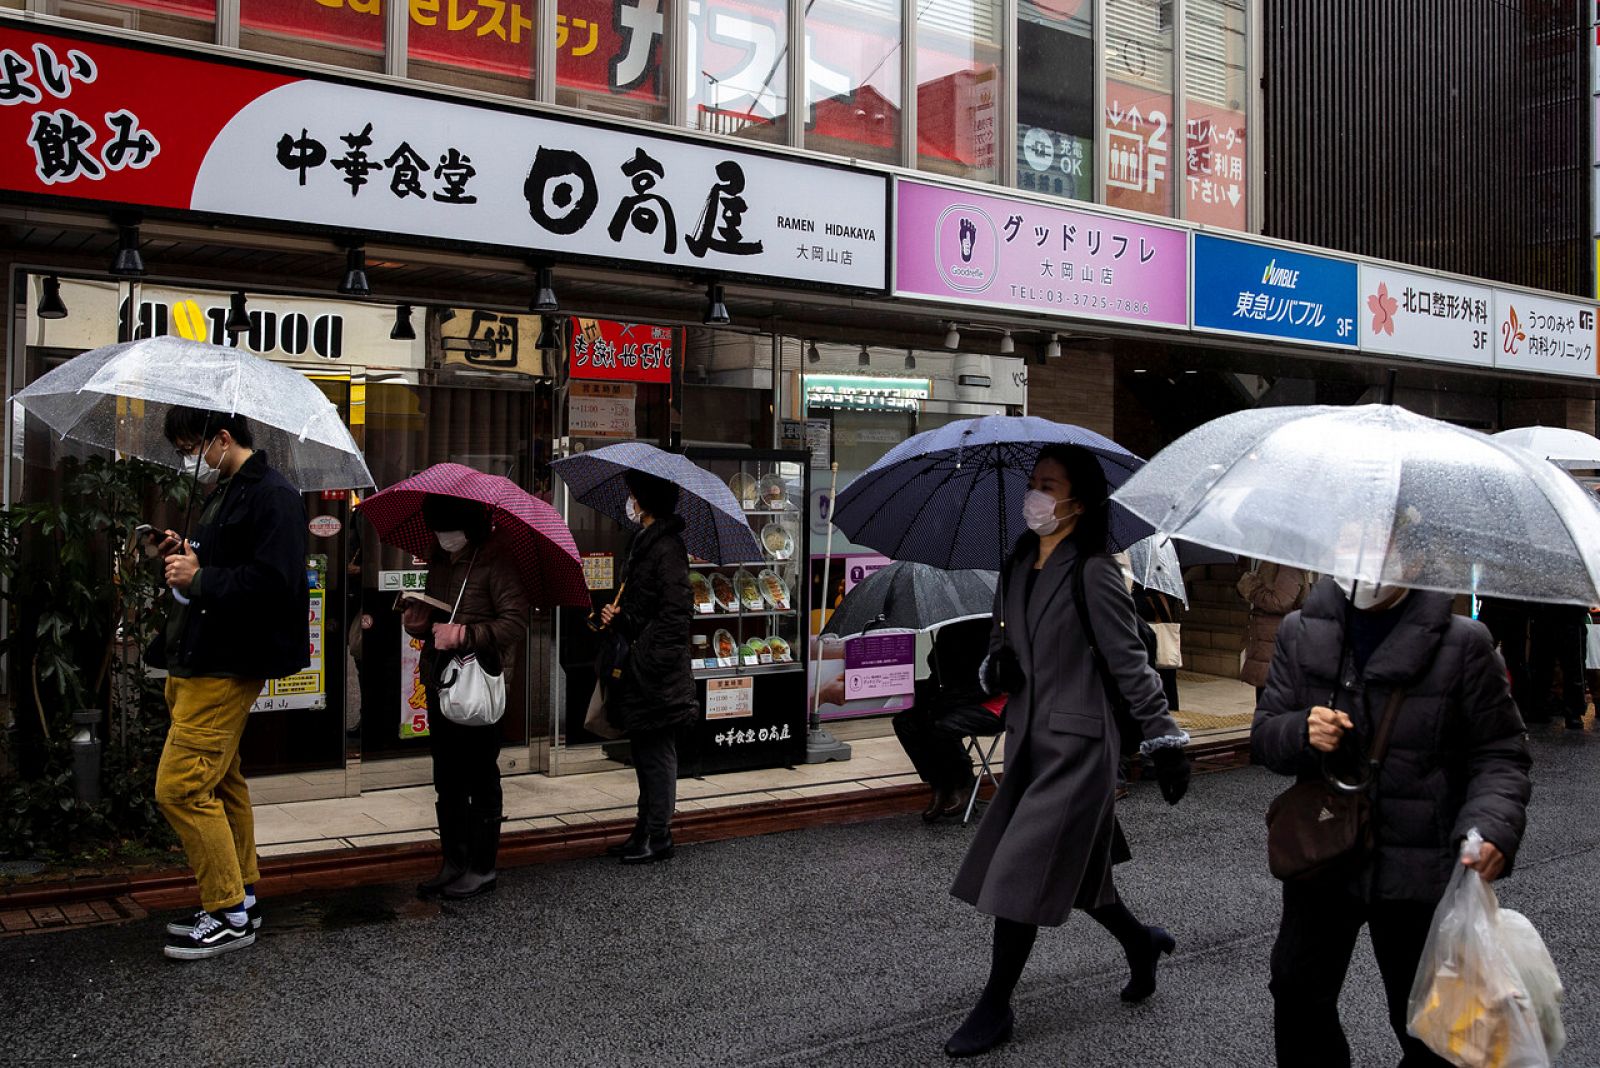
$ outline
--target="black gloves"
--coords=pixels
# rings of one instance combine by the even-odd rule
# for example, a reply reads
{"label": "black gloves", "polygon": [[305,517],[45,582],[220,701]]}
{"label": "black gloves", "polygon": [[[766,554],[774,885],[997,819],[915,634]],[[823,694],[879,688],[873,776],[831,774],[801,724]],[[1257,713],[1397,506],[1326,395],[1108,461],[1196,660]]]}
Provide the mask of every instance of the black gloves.
{"label": "black gloves", "polygon": [[1161,792],[1169,805],[1175,805],[1185,796],[1191,781],[1191,765],[1187,753],[1182,747],[1170,746],[1154,750],[1150,755]]}

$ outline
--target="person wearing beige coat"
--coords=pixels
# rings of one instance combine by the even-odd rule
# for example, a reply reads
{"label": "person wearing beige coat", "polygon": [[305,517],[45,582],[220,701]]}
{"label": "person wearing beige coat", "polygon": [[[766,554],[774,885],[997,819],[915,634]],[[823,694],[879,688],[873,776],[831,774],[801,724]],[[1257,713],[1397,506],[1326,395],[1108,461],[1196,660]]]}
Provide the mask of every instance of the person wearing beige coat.
{"label": "person wearing beige coat", "polygon": [[1275,649],[1277,632],[1285,616],[1303,606],[1308,586],[1306,572],[1298,568],[1263,561],[1240,578],[1236,590],[1250,605],[1244,654],[1239,678],[1256,689],[1258,701],[1265,686]]}

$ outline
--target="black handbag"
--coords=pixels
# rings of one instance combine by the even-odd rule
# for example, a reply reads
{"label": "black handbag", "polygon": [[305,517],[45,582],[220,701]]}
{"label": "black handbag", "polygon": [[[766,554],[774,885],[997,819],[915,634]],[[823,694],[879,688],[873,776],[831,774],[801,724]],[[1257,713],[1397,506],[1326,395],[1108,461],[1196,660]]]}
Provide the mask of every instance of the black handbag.
{"label": "black handbag", "polygon": [[[612,627],[601,625],[592,613],[589,619],[589,626],[597,633],[597,649],[594,667],[596,678],[607,689],[607,699],[626,683],[626,672],[631,643],[627,637]],[[626,587],[625,579],[619,586],[611,604],[617,605]]]}
{"label": "black handbag", "polygon": [[1286,881],[1307,881],[1354,867],[1367,859],[1374,845],[1373,796],[1397,715],[1408,691],[1403,688],[1392,691],[1366,760],[1368,778],[1355,786],[1332,780],[1325,774],[1320,779],[1297,783],[1275,799],[1267,811],[1269,869],[1274,877]]}

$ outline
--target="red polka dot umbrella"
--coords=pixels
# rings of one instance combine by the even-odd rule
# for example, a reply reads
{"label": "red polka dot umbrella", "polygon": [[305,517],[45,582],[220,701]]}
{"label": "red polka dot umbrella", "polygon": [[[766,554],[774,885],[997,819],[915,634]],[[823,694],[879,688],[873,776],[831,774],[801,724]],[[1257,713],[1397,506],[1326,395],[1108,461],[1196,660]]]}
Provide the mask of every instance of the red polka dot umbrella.
{"label": "red polka dot umbrella", "polygon": [[564,605],[591,609],[592,602],[573,537],[557,510],[503,477],[489,475],[452,462],[432,466],[364,500],[359,507],[382,540],[428,560],[438,544],[422,515],[423,499],[430,493],[480,502],[491,507],[496,535],[511,551],[532,604],[545,607]]}

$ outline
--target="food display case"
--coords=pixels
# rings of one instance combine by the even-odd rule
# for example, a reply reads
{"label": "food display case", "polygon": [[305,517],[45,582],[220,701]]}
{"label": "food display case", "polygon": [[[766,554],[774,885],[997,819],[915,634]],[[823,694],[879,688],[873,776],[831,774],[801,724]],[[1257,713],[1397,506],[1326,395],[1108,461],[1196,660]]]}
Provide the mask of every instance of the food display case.
{"label": "food display case", "polygon": [[729,484],[760,547],[760,559],[718,564],[691,558],[689,563],[694,615],[691,630],[691,657],[703,717],[679,757],[683,775],[796,764],[804,761],[807,721],[804,653],[809,546],[805,507],[810,493],[807,451],[689,448],[685,455]]}

